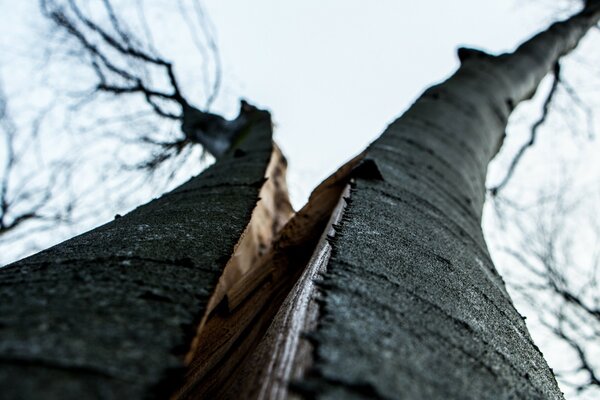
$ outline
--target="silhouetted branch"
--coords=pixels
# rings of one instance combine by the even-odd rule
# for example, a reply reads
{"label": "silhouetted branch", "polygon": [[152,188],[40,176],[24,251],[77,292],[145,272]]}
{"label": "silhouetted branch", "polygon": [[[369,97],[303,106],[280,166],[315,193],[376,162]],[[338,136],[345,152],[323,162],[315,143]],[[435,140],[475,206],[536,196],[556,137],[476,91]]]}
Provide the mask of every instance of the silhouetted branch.
{"label": "silhouetted branch", "polygon": [[[214,28],[213,28],[212,23],[209,19],[207,14],[204,10],[199,0],[192,0],[192,4],[197,18],[198,26],[202,29],[204,36],[207,39],[208,47],[214,61],[215,71],[213,84],[208,98],[206,104],[207,110],[212,105],[220,89],[222,77],[222,68],[220,56],[215,38]],[[195,25],[188,22],[188,26],[192,27]],[[195,42],[198,47],[199,41],[197,39]],[[193,34],[192,37],[197,38],[198,35]],[[204,76],[208,76],[207,70]]]}
{"label": "silhouetted branch", "polygon": [[550,108],[553,99],[557,88],[561,80],[560,73],[560,64],[556,62],[553,72],[553,82],[550,90],[543,104],[542,113],[540,117],[532,126],[530,133],[530,137],[529,141],[522,145],[513,158],[510,164],[507,172],[505,176],[498,185],[490,189],[491,196],[496,196],[501,189],[506,186],[513,174],[516,167],[527,150],[535,144],[539,128],[544,124],[547,118]]}
{"label": "silhouetted branch", "polygon": [[563,87],[573,103],[583,111],[586,117],[586,121],[588,132],[588,138],[593,140],[595,136],[594,131],[595,122],[594,124],[594,113],[592,109],[585,103],[577,93],[577,92],[563,77],[560,82],[560,85]]}
{"label": "silhouetted branch", "polygon": [[[145,44],[124,25],[110,0],[102,0],[102,4],[107,16],[110,29],[95,20],[80,7],[75,0],[41,0],[43,14],[78,44],[79,48],[85,55],[84,59],[97,77],[97,82],[94,86],[95,91],[115,96],[132,95],[140,95],[157,116],[172,120],[180,121],[182,125],[182,135],[169,143],[162,141],[151,160],[138,164],[143,168],[153,171],[163,162],[173,156],[182,154],[182,149],[188,144],[200,144],[216,158],[223,154],[243,129],[246,121],[243,115],[233,121],[227,121],[222,116],[194,107],[183,93],[171,62],[158,55],[151,44]],[[195,24],[181,2],[179,2],[182,16],[199,51],[207,58],[213,57],[215,68],[215,80],[207,99],[207,107],[212,103],[220,87],[221,67],[218,51],[210,23],[199,1],[193,0],[192,4],[196,20]],[[167,83],[167,88],[157,86],[151,81],[152,72],[161,74],[159,81]],[[151,40],[143,10],[139,10],[146,32],[145,36]],[[201,35],[206,39],[206,50],[199,38]],[[205,78],[210,74],[205,68]]]}
{"label": "silhouetted branch", "polygon": [[588,217],[587,224],[580,223],[573,225],[571,221],[582,216],[575,214],[586,208],[584,203],[567,201],[567,190],[564,186],[555,197],[554,202],[541,205],[537,211],[537,215],[531,216],[531,210],[526,210],[529,214],[514,208],[515,214],[511,216],[512,226],[518,235],[513,243],[504,246],[501,251],[512,258],[522,270],[511,269],[515,272],[509,279],[509,283],[535,312],[539,322],[561,342],[572,350],[573,364],[561,366],[557,374],[561,382],[579,391],[594,389],[600,391],[600,366],[595,355],[599,349],[600,337],[600,288],[598,280],[598,272],[600,268],[600,253],[598,249],[584,247],[590,254],[581,254],[581,248],[574,247],[577,243],[572,241],[573,233],[570,229],[576,229],[578,234],[577,241],[588,240],[592,243],[597,243],[600,238],[600,229],[593,224],[594,220]]}
{"label": "silhouetted branch", "polygon": [[[24,133],[20,131],[10,115],[7,99],[0,84],[0,131],[4,139],[6,160],[2,169],[0,179],[0,238],[29,222],[36,221],[45,221],[64,222],[68,221],[72,210],[72,203],[66,203],[61,206],[51,206],[51,202],[55,196],[55,191],[58,180],[67,178],[69,171],[69,165],[54,163],[45,167],[49,172],[46,179],[41,182],[35,179],[42,171],[36,170],[32,163],[27,162],[26,156],[32,157],[31,151],[33,144],[37,139],[44,115],[44,111],[34,119],[28,136],[24,138]],[[18,137],[23,144],[18,150],[16,143]]]}
{"label": "silhouetted branch", "polygon": [[574,372],[584,372],[588,377],[587,381],[582,384],[572,384],[578,392],[588,389],[592,386],[599,387],[600,389],[600,379],[598,379],[596,368],[592,364],[587,353],[580,343],[579,343],[570,336],[563,327],[564,321],[563,317],[559,317],[558,322],[555,324],[544,323],[545,326],[552,331],[552,333],[568,345],[576,354],[578,359],[579,365]]}
{"label": "silhouetted branch", "polygon": [[[187,104],[182,95],[171,63],[161,58],[145,52],[141,47],[133,47],[132,35],[125,32],[117,18],[109,1],[102,1],[110,16],[110,20],[118,33],[118,37],[113,36],[85,15],[73,0],[68,1],[68,10],[55,4],[50,0],[42,0],[42,8],[46,14],[57,26],[61,27],[75,39],[90,56],[90,63],[100,82],[96,86],[97,90],[109,92],[114,94],[133,93],[142,93],[148,102],[159,115],[174,118],[178,118],[160,109],[153,101],[153,96],[171,100],[181,106]],[[172,92],[166,93],[152,87],[142,76],[127,68],[118,66],[118,61],[111,60],[111,56],[102,47],[108,47],[123,57],[122,64],[131,59],[141,62],[143,69],[153,65],[163,68]],[[93,43],[92,34],[100,38],[100,43]]]}

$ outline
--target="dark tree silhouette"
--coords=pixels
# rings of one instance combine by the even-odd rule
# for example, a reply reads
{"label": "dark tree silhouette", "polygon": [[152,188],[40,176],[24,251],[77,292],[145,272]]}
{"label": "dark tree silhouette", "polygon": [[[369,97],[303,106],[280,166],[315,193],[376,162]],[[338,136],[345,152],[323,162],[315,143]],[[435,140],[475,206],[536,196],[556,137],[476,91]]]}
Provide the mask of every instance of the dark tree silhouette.
{"label": "dark tree silhouette", "polygon": [[[41,247],[25,245],[28,240],[37,240],[36,232],[54,231],[52,236],[61,237],[67,225],[76,231],[105,218],[107,209],[128,210],[145,197],[136,193],[150,192],[159,193],[181,181],[182,169],[198,170],[200,164],[207,164],[205,154],[217,156],[242,132],[245,124],[244,117],[231,121],[208,111],[219,93],[221,82],[221,65],[213,28],[200,2],[178,0],[171,13],[179,13],[183,24],[188,28],[190,41],[194,43],[200,63],[199,87],[204,86],[204,98],[197,99],[200,106],[193,106],[189,96],[182,94],[173,64],[161,55],[154,42],[152,29],[146,20],[144,2],[126,4],[126,11],[135,11],[139,21],[133,28],[120,17],[121,11],[109,0],[92,3],[67,0],[39,0],[40,8],[51,29],[39,42],[47,46],[40,63],[43,69],[77,66],[83,71],[80,79],[66,88],[54,85],[50,77],[46,83],[60,98],[60,110],[39,110],[39,117],[17,131],[10,115],[3,117],[9,156],[4,176],[15,187],[26,188],[37,182],[35,189],[21,194],[23,201],[6,199],[5,207],[20,211],[14,216],[5,209],[0,248],[12,250],[3,252],[0,262],[14,260],[14,254],[38,251]],[[46,143],[59,132],[72,134],[72,147],[64,154],[62,163],[43,164],[31,161],[33,156],[21,161],[16,169],[12,151],[16,137],[19,143],[31,142],[30,151],[40,135]],[[65,113],[64,121],[41,124],[41,119],[49,114]],[[93,179],[100,184],[86,186],[69,183],[87,181]],[[30,110],[14,109],[16,115],[28,114]],[[106,157],[107,150],[114,153],[113,157]],[[241,108],[247,110],[249,106],[243,102]]]}

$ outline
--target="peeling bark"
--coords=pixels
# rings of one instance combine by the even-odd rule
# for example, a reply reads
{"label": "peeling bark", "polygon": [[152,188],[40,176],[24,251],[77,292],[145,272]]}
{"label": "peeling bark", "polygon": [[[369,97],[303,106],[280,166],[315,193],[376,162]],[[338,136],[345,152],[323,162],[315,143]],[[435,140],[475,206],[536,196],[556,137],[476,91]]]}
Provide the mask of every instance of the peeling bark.
{"label": "peeling bark", "polygon": [[308,263],[301,276],[290,291],[260,342],[240,367],[235,380],[231,384],[223,398],[235,398],[237,394],[242,393],[244,398],[270,399],[285,399],[291,396],[288,384],[303,377],[312,362],[312,347],[308,341],[304,340],[306,332],[316,329],[315,323],[318,317],[318,307],[316,293],[316,283],[326,270],[326,266],[331,256],[331,241],[335,234],[334,226],[340,222],[349,196],[349,186],[347,184],[333,211],[326,228],[322,234]]}

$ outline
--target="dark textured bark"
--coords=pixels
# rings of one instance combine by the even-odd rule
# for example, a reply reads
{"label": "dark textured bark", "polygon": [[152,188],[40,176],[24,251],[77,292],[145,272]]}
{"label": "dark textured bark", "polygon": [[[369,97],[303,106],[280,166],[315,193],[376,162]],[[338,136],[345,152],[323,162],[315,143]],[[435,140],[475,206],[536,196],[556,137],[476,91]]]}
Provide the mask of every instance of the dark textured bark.
{"label": "dark textured bark", "polygon": [[[490,259],[480,227],[487,165],[500,147],[509,114],[516,104],[532,96],[542,78],[600,17],[599,1],[592,1],[583,12],[524,43],[515,53],[495,57],[475,50],[460,49],[461,67],[448,81],[427,90],[368,150],[344,168],[343,178],[327,184],[283,230],[265,259],[288,267],[297,276],[315,248],[313,267],[298,283],[307,285],[313,274],[326,270],[318,285],[322,294],[319,313],[311,306],[291,319],[290,314],[309,303],[310,287],[295,287],[285,302],[285,292],[277,277],[289,270],[273,268],[242,301],[248,306],[268,285],[278,287],[275,298],[260,298],[261,307],[247,312],[263,313],[265,329],[282,302],[283,306],[262,343],[247,345],[250,357],[238,345],[235,331],[227,356],[214,362],[239,365],[229,366],[215,388],[202,387],[201,377],[182,388],[176,380],[183,376],[184,356],[195,355],[203,346],[192,346],[192,339],[205,338],[198,326],[219,278],[251,219],[272,153],[270,117],[265,112],[255,112],[239,150],[231,152],[195,180],[117,220],[0,271],[0,393],[2,398],[128,398],[163,397],[183,389],[182,399],[198,393],[221,393],[225,396],[244,396],[236,388],[258,388],[268,398],[286,397],[290,373],[264,372],[271,359],[301,376],[308,366],[309,372],[293,384],[300,396],[326,398],[444,398],[562,398],[553,375],[531,338]],[[324,225],[350,178],[351,188],[346,208],[337,206],[333,237]],[[270,357],[274,345],[298,346],[296,362],[280,351]],[[302,325],[311,327],[318,317],[318,325],[301,344],[297,344]],[[208,338],[218,338],[230,327],[225,323]],[[220,307],[232,299],[218,297]],[[233,324],[231,331],[247,328]],[[288,334],[288,341],[273,337]],[[233,309],[220,311],[236,316]],[[310,355],[307,341],[315,347]],[[272,379],[264,385],[253,382]]]}
{"label": "dark textured bark", "polygon": [[272,151],[270,114],[254,110],[248,116],[251,122],[239,147],[203,173],[175,190],[110,223],[0,270],[0,398],[5,399],[30,399],[135,398],[164,397],[173,390],[179,376],[183,376],[184,356],[188,351],[198,323],[223,269],[247,224],[255,207]]}
{"label": "dark textured bark", "polygon": [[598,1],[593,1],[583,12],[564,22],[558,23],[525,43],[513,53],[495,57],[476,50],[460,49],[461,67],[450,79],[427,90],[402,117],[390,125],[381,138],[370,146],[365,157],[374,161],[383,179],[356,178],[346,211],[333,241],[333,253],[320,286],[323,298],[318,328],[309,336],[315,348],[315,362],[309,374],[296,385],[296,390],[307,397],[347,399],[356,398],[405,399],[563,398],[553,375],[531,338],[521,317],[515,309],[489,256],[480,226],[487,165],[501,145],[508,116],[516,104],[532,96],[540,82],[561,56],[570,51],[589,28],[599,21]]}

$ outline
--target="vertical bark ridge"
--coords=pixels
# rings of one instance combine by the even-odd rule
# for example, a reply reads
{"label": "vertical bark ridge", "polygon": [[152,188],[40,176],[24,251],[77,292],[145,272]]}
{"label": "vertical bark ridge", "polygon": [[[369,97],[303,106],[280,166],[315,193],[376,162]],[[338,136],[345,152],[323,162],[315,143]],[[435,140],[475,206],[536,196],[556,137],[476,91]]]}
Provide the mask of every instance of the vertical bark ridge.
{"label": "vertical bark ridge", "polygon": [[251,110],[245,140],[202,174],[169,193],[112,222],[0,270],[0,396],[4,399],[42,398],[48,399],[113,398],[145,398],[166,397],[184,374],[184,354],[189,350],[196,327],[226,263],[230,257],[255,208],[273,150],[271,118],[267,111]]}
{"label": "vertical bark ridge", "polygon": [[532,341],[522,318],[515,309],[489,256],[480,226],[484,199],[487,165],[500,148],[509,115],[518,103],[532,96],[540,82],[562,55],[573,49],[584,34],[600,17],[599,2],[591,1],[583,11],[535,36],[510,54],[492,56],[477,50],[459,49],[461,66],[448,80],[429,89],[369,147],[365,155],[376,163],[384,180],[356,179],[352,187],[349,204],[333,241],[332,255],[319,289],[323,296],[318,327],[309,335],[315,346],[315,361],[309,373],[294,386],[300,395],[319,399],[356,398],[401,399],[431,398],[482,399],[558,399],[563,397],[540,351]]}

